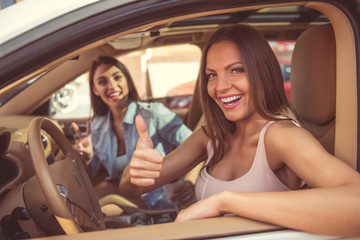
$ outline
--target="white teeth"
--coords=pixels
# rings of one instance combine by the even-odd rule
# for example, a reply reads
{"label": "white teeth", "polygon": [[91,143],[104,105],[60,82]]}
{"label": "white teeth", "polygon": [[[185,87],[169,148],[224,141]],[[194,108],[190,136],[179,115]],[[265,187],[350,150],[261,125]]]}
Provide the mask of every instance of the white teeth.
{"label": "white teeth", "polygon": [[120,95],[120,92],[116,92],[108,95],[111,97],[115,97]]}
{"label": "white teeth", "polygon": [[221,101],[224,103],[228,103],[241,98],[243,96],[241,95],[236,95],[238,96],[233,96],[225,98],[221,98]]}

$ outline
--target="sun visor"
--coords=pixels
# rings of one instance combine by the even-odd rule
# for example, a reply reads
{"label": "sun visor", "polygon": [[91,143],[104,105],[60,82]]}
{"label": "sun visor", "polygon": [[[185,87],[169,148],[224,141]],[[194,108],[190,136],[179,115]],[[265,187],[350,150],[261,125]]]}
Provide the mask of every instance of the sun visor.
{"label": "sun visor", "polygon": [[122,50],[135,49],[140,47],[142,43],[142,38],[150,34],[147,32],[140,32],[136,33],[133,33],[113,39],[107,43],[117,50]]}

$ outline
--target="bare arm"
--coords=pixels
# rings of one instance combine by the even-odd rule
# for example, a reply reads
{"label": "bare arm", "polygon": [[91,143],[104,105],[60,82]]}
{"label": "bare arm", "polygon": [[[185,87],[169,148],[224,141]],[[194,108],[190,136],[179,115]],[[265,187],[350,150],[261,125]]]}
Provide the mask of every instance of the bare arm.
{"label": "bare arm", "polygon": [[232,213],[242,216],[287,227],[322,234],[346,236],[360,236],[360,174],[343,162],[326,152],[316,139],[304,129],[280,123],[268,128],[265,138],[265,143],[268,161],[280,160],[309,185],[312,189],[283,192],[241,193],[223,192],[201,201],[178,215],[177,221],[181,221],[198,218],[217,216],[223,213]]}
{"label": "bare arm", "polygon": [[200,129],[196,131],[181,145],[167,156],[163,157],[160,152],[154,150],[150,137],[147,132],[146,126],[141,117],[136,117],[136,126],[140,137],[136,147],[136,149],[128,165],[125,169],[119,186],[121,195],[130,198],[134,198],[139,196],[143,193],[151,191],[182,176],[198,164],[201,154],[206,154],[206,147],[208,139],[204,132]]}

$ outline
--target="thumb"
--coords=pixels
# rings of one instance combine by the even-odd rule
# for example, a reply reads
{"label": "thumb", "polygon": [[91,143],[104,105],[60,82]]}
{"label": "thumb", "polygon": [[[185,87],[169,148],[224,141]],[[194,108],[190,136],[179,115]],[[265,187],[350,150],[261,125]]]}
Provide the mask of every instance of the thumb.
{"label": "thumb", "polygon": [[75,122],[72,122],[71,125],[73,129],[79,140],[83,139],[82,138],[82,135],[80,130],[78,126]]}
{"label": "thumb", "polygon": [[90,123],[88,120],[86,123],[86,133],[87,137],[89,135],[91,135],[91,130]]}
{"label": "thumb", "polygon": [[148,133],[146,125],[143,118],[139,115],[137,115],[135,119],[135,122],[136,126],[139,136],[139,141],[140,141],[148,147],[151,148],[153,148],[153,144],[150,136]]}

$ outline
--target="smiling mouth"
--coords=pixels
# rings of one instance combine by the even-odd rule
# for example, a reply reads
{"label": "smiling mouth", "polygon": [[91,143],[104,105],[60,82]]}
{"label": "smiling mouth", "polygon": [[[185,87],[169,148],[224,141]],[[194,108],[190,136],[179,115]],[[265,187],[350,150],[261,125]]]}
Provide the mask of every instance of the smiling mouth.
{"label": "smiling mouth", "polygon": [[113,100],[117,100],[119,97],[120,99],[120,97],[122,94],[122,92],[114,92],[110,94],[107,94],[109,95],[107,96]]}
{"label": "smiling mouth", "polygon": [[236,107],[240,102],[241,99],[243,95],[235,95],[233,96],[221,98],[220,99],[223,104],[224,107],[228,109]]}

